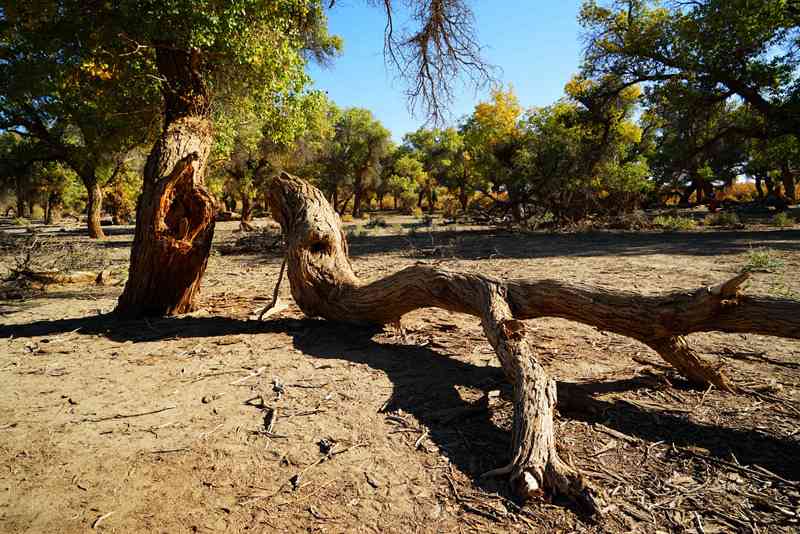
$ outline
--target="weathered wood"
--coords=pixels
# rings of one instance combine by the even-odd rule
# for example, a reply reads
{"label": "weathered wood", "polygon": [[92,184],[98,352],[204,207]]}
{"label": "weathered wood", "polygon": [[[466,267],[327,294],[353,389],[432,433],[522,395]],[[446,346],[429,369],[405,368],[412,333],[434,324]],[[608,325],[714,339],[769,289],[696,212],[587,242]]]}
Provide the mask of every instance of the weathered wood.
{"label": "weathered wood", "polygon": [[197,307],[195,301],[209,256],[213,237],[216,202],[204,184],[204,175],[213,140],[209,95],[199,67],[202,60],[198,50],[187,51],[175,48],[168,43],[156,43],[156,65],[165,82],[161,86],[165,104],[164,129],[149,155],[144,171],[143,190],[137,205],[136,229],[131,254],[129,277],[115,312],[127,317],[170,315],[191,312]]}
{"label": "weathered wood", "polygon": [[564,318],[634,338],[654,348],[661,356],[692,381],[729,390],[730,385],[724,375],[693,352],[682,336],[699,331],[752,332],[800,339],[800,303],[792,300],[741,296],[738,289],[748,276],[742,274],[716,287],[654,295],[553,280],[499,280],[477,274],[461,273],[419,264],[367,284],[360,281],[352,271],[347,243],[339,218],[320,191],[303,181],[284,173],[273,180],[268,195],[271,212],[281,226],[286,240],[288,276],[294,300],[306,315],[333,319],[386,324],[397,322],[405,313],[422,308],[433,307],[478,316],[510,382],[514,385],[515,409],[511,464],[489,474],[508,474],[520,494],[527,497],[547,492],[563,494],[579,502],[592,511],[599,511],[602,500],[571,467],[558,458],[552,421],[556,400],[555,384],[545,373],[525,339],[525,328],[521,320],[547,316]]}
{"label": "weathered wood", "polygon": [[110,276],[110,271],[93,272],[89,271],[74,271],[70,272],[54,271],[35,271],[27,269],[13,270],[12,271],[14,278],[22,278],[45,286],[50,285],[87,284],[91,283],[101,285],[107,284]]}
{"label": "weathered wood", "polygon": [[211,128],[208,120],[184,118],[170,125],[148,161],[143,191],[137,206],[137,221],[128,280],[115,311],[122,316],[170,315],[191,312],[196,308],[195,300],[207,263],[213,237],[215,201],[203,184],[203,172],[211,145]]}

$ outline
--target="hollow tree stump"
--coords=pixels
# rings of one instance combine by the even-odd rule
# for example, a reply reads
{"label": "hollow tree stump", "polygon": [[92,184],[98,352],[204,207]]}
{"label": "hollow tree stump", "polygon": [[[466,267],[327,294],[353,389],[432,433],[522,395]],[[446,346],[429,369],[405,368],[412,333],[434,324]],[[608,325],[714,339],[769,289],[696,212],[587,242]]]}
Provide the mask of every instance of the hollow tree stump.
{"label": "hollow tree stump", "polygon": [[546,493],[563,495],[581,504],[591,514],[603,510],[603,499],[556,451],[553,419],[556,403],[556,383],[547,375],[527,341],[522,320],[547,316],[564,318],[637,339],[651,347],[692,382],[728,390],[732,387],[722,372],[701,359],[686,342],[685,335],[699,331],[748,332],[800,339],[800,302],[786,299],[741,296],[738,289],[748,276],[743,274],[715,287],[705,287],[695,291],[651,295],[553,280],[499,280],[477,274],[461,273],[419,264],[366,284],[358,279],[351,268],[347,243],[338,215],[319,190],[299,178],[283,173],[272,181],[268,196],[271,212],[280,224],[287,243],[287,270],[293,298],[305,314],[333,320],[384,324],[397,323],[404,314],[420,308],[436,307],[479,317],[485,333],[514,389],[514,416],[511,463],[487,474],[508,476],[517,493],[526,498]]}

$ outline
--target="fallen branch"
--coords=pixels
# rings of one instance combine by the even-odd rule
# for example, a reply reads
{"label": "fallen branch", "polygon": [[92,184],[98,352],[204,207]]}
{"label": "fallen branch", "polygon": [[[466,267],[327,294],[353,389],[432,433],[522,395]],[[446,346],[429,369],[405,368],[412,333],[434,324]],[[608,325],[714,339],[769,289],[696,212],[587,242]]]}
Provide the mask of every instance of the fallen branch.
{"label": "fallen branch", "polygon": [[396,324],[404,314],[422,308],[435,307],[479,317],[486,336],[499,359],[507,379],[514,385],[514,414],[511,462],[491,473],[508,474],[518,493],[527,498],[550,492],[567,496],[595,514],[604,510],[601,496],[556,452],[553,419],[556,402],[556,383],[545,373],[526,337],[526,328],[522,320],[548,316],[568,319],[633,338],[647,345],[690,380],[705,387],[712,384],[723,391],[732,389],[722,370],[704,361],[689,345],[684,335],[701,331],[746,332],[800,339],[800,301],[739,294],[747,275],[740,275],[713,287],[653,295],[555,280],[500,280],[478,274],[455,272],[420,263],[367,284],[358,279],[351,268],[346,239],[338,216],[318,189],[284,172],[273,180],[268,193],[271,212],[281,226],[287,245],[287,271],[294,300],[306,316],[361,323]]}
{"label": "fallen branch", "polygon": [[177,408],[177,406],[173,406],[145,412],[130,414],[118,414],[111,416],[104,417],[100,418],[92,419],[87,418],[82,420],[82,422],[101,422],[111,420],[123,419],[132,418],[154,414],[159,413]]}

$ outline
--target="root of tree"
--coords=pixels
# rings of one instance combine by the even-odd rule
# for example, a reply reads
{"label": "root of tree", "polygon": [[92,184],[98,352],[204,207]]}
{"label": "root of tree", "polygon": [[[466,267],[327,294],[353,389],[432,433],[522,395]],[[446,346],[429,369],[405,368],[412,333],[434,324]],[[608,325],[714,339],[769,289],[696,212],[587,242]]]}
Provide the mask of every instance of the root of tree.
{"label": "root of tree", "polygon": [[461,273],[419,264],[367,284],[358,279],[351,268],[346,239],[338,216],[319,190],[302,180],[284,173],[273,180],[268,196],[271,212],[281,226],[287,243],[287,267],[293,298],[306,315],[334,320],[384,324],[397,323],[405,313],[422,308],[434,307],[477,316],[514,389],[514,418],[510,464],[488,474],[508,476],[517,493],[526,498],[555,493],[572,499],[590,513],[600,513],[604,507],[601,493],[587,483],[577,470],[561,459],[557,453],[553,420],[556,403],[556,385],[541,366],[527,339],[523,320],[545,316],[566,318],[638,340],[649,346],[689,380],[703,386],[713,385],[726,391],[733,388],[723,372],[702,359],[682,336],[700,331],[746,332],[800,339],[800,302],[769,297],[741,295],[740,290],[748,275],[739,275],[717,286],[653,295],[554,280],[499,280],[477,274]]}

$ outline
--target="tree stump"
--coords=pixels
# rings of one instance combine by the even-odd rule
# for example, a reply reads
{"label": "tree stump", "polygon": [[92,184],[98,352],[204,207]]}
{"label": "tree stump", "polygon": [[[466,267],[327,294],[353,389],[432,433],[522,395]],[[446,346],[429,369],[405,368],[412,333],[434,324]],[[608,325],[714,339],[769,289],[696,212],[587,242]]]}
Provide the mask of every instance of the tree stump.
{"label": "tree stump", "polygon": [[748,275],[739,275],[722,284],[693,291],[651,295],[554,280],[499,280],[477,274],[461,273],[419,264],[367,284],[358,279],[351,268],[347,243],[338,215],[317,188],[284,172],[271,183],[268,196],[271,212],[282,228],[287,245],[287,271],[294,300],[306,315],[334,320],[384,324],[397,323],[404,314],[420,308],[436,307],[479,317],[485,333],[514,389],[514,415],[511,462],[487,475],[509,475],[512,486],[524,498],[556,493],[576,501],[591,514],[601,512],[604,506],[600,493],[589,485],[574,468],[561,459],[556,449],[553,420],[556,403],[556,383],[544,371],[526,338],[526,329],[522,320],[546,316],[561,317],[637,339],[651,347],[692,382],[728,390],[732,387],[722,372],[701,359],[682,336],[697,331],[749,332],[800,339],[800,301],[740,295],[739,288]]}

